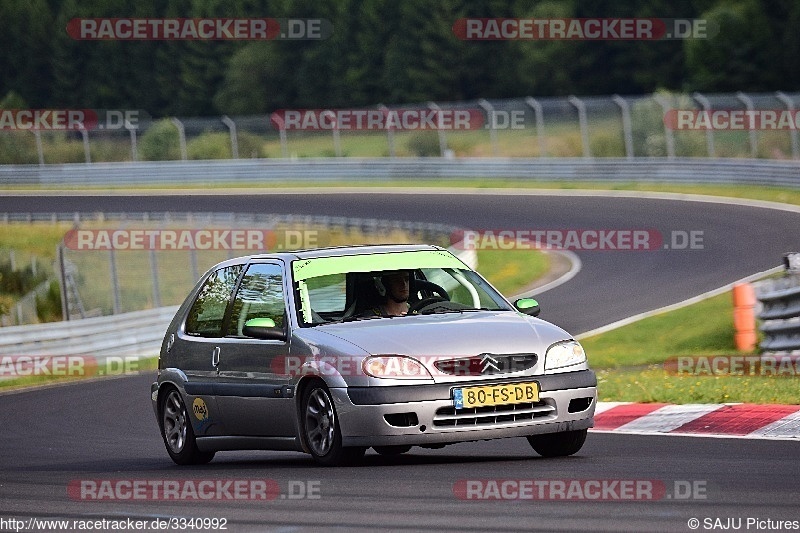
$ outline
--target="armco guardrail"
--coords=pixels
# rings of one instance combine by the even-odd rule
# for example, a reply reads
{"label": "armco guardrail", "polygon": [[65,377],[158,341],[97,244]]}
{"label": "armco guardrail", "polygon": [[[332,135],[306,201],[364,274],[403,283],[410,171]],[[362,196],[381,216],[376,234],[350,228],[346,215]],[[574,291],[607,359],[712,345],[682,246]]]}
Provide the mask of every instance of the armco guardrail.
{"label": "armco guardrail", "polygon": [[255,184],[291,181],[332,181],[336,180],[375,181],[397,179],[420,179],[424,180],[506,178],[530,180],[558,180],[624,182],[724,183],[800,187],[800,162],[791,160],[668,158],[472,158],[327,158],[182,161],[42,165],[0,165],[0,185],[22,185],[38,187],[76,186],[115,187],[150,185],[175,186],[204,186],[218,184]]}
{"label": "armco guardrail", "polygon": [[113,356],[128,357],[157,357],[166,328],[177,310],[177,306],[154,309],[73,321],[10,327],[3,328],[0,337],[0,356],[42,356],[91,355],[98,358]]}
{"label": "armco guardrail", "polygon": [[764,335],[764,339],[760,345],[762,352],[767,353],[800,353],[800,254],[788,254],[786,260],[788,274],[780,278],[764,280],[756,284],[757,297],[763,307],[758,317],[763,321],[760,328]]}

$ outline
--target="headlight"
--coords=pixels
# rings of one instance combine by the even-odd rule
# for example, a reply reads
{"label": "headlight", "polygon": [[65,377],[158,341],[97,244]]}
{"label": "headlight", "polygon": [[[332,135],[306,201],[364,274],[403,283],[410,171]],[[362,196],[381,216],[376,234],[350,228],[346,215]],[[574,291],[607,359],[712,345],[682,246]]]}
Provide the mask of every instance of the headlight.
{"label": "headlight", "polygon": [[565,341],[554,344],[547,350],[545,358],[545,370],[550,370],[574,365],[582,363],[586,361],[586,355],[580,343],[576,341]]}
{"label": "headlight", "polygon": [[378,378],[409,379],[432,379],[430,372],[426,369],[422,363],[412,357],[396,355],[391,355],[387,356],[370,356],[363,360],[362,367],[363,371],[370,376]]}

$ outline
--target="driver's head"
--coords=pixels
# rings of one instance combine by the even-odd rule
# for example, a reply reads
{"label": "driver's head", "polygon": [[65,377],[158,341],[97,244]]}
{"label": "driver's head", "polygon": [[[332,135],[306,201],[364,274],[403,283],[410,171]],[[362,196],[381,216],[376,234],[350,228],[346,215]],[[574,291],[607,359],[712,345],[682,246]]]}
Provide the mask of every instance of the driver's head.
{"label": "driver's head", "polygon": [[386,296],[397,303],[407,302],[409,298],[409,271],[392,271],[386,273],[381,276],[381,280],[386,290]]}

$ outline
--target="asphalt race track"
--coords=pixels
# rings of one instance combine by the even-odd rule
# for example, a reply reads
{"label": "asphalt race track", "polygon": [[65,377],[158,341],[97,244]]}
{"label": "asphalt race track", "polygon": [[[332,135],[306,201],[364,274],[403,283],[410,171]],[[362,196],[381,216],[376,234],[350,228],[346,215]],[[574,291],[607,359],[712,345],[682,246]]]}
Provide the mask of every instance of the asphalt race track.
{"label": "asphalt race track", "polygon": [[[51,517],[148,520],[173,517],[226,517],[229,531],[363,530],[430,531],[586,530],[627,531],[690,531],[689,519],[699,519],[699,531],[741,520],[741,530],[747,530],[747,518],[762,520],[748,528],[767,530],[767,521],[794,520],[800,529],[800,449],[797,442],[695,437],[591,434],[579,455],[562,459],[538,458],[524,439],[459,444],[439,450],[414,449],[401,457],[382,457],[370,451],[361,465],[331,469],[317,467],[307,455],[284,452],[225,452],[205,467],[177,467],[167,458],[148,399],[152,375],[138,375],[0,395],[0,518]],[[451,223],[477,229],[659,229],[668,244],[671,231],[703,231],[703,249],[681,250],[578,252],[584,267],[573,280],[541,295],[542,316],[577,334],[634,314],[673,303],[780,264],[783,252],[800,250],[799,213],[723,204],[625,198],[448,194],[394,194],[384,191],[378,194],[301,194],[221,196],[62,196],[0,197],[0,212],[141,211],[221,211],[315,214]],[[268,501],[198,501],[86,500],[67,490],[87,480],[187,480],[265,480],[278,489]],[[595,499],[572,500],[552,499],[463,500],[464,485],[488,488],[480,495],[491,497],[487,480],[524,480],[545,482],[549,488],[576,481],[638,483],[659,489],[630,500],[614,489]],[[293,498],[303,492],[314,498]]]}

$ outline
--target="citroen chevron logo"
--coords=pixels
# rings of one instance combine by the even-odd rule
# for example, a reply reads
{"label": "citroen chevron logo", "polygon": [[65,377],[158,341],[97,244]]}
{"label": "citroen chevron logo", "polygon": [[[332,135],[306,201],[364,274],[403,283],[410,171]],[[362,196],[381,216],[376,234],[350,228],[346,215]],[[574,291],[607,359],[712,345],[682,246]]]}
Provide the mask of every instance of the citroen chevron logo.
{"label": "citroen chevron logo", "polygon": [[492,368],[494,372],[499,372],[500,370],[499,366],[499,362],[493,357],[489,354],[483,354],[481,357],[481,373],[486,373],[487,369]]}

